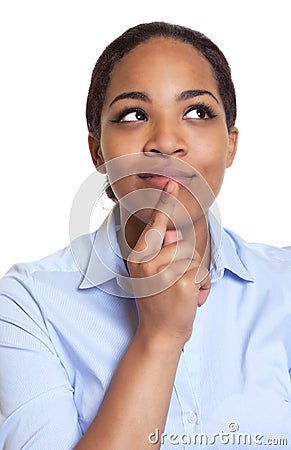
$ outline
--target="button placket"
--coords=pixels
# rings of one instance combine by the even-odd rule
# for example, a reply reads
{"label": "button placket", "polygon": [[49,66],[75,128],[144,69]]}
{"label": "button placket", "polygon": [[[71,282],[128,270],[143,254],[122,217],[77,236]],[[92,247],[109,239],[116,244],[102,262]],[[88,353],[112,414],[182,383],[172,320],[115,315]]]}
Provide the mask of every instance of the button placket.
{"label": "button placket", "polygon": [[188,415],[187,420],[191,425],[194,425],[198,424],[198,416],[196,412],[194,411],[190,411]]}

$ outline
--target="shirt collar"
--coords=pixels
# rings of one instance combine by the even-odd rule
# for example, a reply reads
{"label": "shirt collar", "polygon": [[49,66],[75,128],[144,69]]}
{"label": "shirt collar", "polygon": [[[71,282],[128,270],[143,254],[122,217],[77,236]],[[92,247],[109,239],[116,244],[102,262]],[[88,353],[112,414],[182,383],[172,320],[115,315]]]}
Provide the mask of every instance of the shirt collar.
{"label": "shirt collar", "polygon": [[[106,219],[95,234],[91,244],[91,252],[88,264],[83,273],[84,275],[79,286],[80,290],[103,285],[107,285],[106,291],[112,293],[112,288],[108,290],[110,281],[115,279],[117,284],[114,289],[116,295],[127,296],[132,291],[127,269],[121,255],[120,248],[117,239],[117,233],[120,228],[119,217],[119,209],[116,205],[111,211]],[[212,260],[210,273],[212,282],[216,282],[224,276],[225,270],[230,271],[240,278],[247,281],[254,281],[254,280],[240,258],[235,245],[228,232],[221,227],[219,222],[212,213],[209,213],[209,222],[211,238]]]}
{"label": "shirt collar", "polygon": [[95,234],[94,238],[91,245],[91,252],[87,267],[85,268],[83,278],[79,286],[80,289],[84,289],[96,286],[98,286],[118,277],[124,277],[128,278],[128,273],[122,257],[117,239],[117,233],[120,228],[119,219],[119,207],[114,207],[111,211],[108,216]]}
{"label": "shirt collar", "polygon": [[219,220],[210,212],[209,215],[209,223],[211,239],[212,259],[210,274],[212,283],[217,281],[223,277],[226,269],[245,281],[254,281],[254,279],[240,257],[238,251],[239,247],[242,243],[241,239],[237,237],[237,240],[233,239],[235,235],[221,227]]}

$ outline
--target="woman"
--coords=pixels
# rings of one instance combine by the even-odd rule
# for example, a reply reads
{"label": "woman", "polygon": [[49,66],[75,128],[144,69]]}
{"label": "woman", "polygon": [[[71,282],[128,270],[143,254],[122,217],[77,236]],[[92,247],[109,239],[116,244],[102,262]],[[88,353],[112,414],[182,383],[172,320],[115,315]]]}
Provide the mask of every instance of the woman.
{"label": "woman", "polygon": [[97,62],[92,77],[87,104],[90,152],[97,170],[107,173],[110,184],[107,191],[116,202],[116,207],[99,230],[90,237],[79,237],[69,248],[35,263],[15,265],[1,282],[1,405],[2,425],[0,441],[4,449],[114,449],[187,448],[192,446],[217,449],[242,445],[247,449],[276,443],[276,448],[285,448],[291,441],[290,369],[291,365],[291,304],[290,300],[291,256],[288,251],[257,244],[248,244],[232,232],[220,228],[209,210],[220,189],[226,168],[232,164],[236,151],[238,137],[235,94],[229,67],[221,51],[206,37],[189,29],[164,23],[141,24],[127,31],[107,47]]}

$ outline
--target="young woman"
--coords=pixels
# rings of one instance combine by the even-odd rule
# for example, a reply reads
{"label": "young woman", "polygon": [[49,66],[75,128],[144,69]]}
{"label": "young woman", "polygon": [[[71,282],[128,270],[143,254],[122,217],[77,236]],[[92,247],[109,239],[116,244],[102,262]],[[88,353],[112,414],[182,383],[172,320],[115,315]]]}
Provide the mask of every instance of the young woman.
{"label": "young woman", "polygon": [[97,170],[108,175],[108,192],[117,204],[102,226],[93,235],[79,237],[67,248],[38,262],[14,266],[1,282],[0,313],[1,345],[0,402],[2,426],[0,433],[0,443],[5,450],[26,449],[75,449],[129,450],[185,448],[258,448],[265,444],[287,449],[291,442],[291,298],[291,254],[287,250],[247,243],[235,234],[219,227],[217,220],[209,210],[219,192],[226,168],[232,164],[236,151],[239,130],[235,127],[236,109],[235,93],[228,64],[220,49],[202,34],[180,26],[157,22],[139,25],[127,31],[108,46],[98,60],[93,73],[87,104],[90,152]]}

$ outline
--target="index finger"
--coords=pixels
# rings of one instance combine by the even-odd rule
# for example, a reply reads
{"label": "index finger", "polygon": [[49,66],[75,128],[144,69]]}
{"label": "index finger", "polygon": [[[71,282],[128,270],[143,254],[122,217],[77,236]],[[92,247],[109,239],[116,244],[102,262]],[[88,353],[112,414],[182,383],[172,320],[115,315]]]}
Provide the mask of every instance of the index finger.
{"label": "index finger", "polygon": [[159,199],[154,209],[151,217],[141,234],[132,252],[139,254],[138,259],[142,258],[156,251],[161,249],[169,220],[174,210],[179,190],[178,184],[170,179],[162,191]]}

